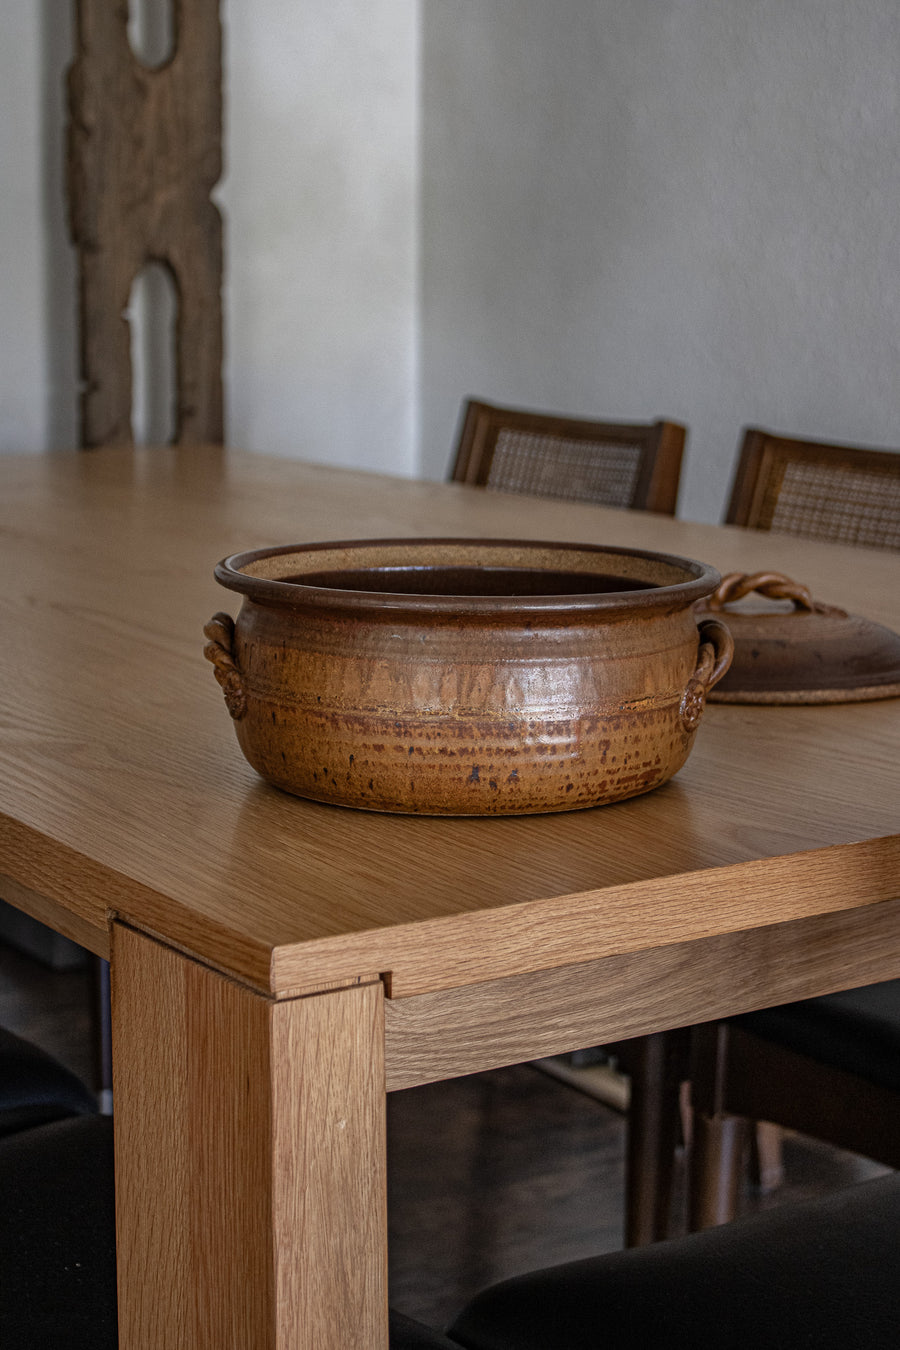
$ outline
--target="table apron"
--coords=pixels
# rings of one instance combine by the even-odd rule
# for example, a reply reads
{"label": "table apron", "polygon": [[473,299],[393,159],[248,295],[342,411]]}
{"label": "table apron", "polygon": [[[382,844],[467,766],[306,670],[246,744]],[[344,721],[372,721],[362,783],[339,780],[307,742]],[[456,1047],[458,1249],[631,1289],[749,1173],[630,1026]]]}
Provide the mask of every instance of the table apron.
{"label": "table apron", "polygon": [[859,908],[680,943],[457,988],[385,1001],[385,1060],[388,1091],[722,1017],[853,986],[900,976],[900,898]]}

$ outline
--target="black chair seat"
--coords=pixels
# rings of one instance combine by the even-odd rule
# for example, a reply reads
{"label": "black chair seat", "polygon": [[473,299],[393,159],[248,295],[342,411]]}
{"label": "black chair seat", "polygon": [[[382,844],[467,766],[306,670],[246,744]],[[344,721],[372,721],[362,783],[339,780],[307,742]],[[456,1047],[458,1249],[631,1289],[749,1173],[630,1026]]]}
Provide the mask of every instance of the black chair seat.
{"label": "black chair seat", "polygon": [[506,1281],[477,1296],[452,1325],[447,1334],[467,1350],[708,1350],[759,1350],[764,1346],[840,1350],[855,1346],[873,1350],[896,1350],[900,1320],[900,1175],[890,1175],[803,1205],[791,1206],[680,1239],[572,1263]]}
{"label": "black chair seat", "polygon": [[108,1117],[87,1114],[25,1130],[0,1140],[0,1344],[19,1350],[48,1350],[58,1346],[70,1350],[114,1350],[117,1344],[114,1190],[112,1120]]}
{"label": "black chair seat", "polygon": [[0,1028],[0,1137],[37,1125],[66,1117],[94,1113],[97,1109],[96,1099],[78,1077],[41,1049],[4,1028]]}
{"label": "black chair seat", "polygon": [[898,979],[780,1006],[731,1018],[732,1024],[819,1062],[866,1079],[889,1091],[900,1092],[900,983]]}
{"label": "black chair seat", "polygon": [[446,1336],[394,1310],[390,1310],[389,1350],[460,1350],[458,1342],[452,1341]]}

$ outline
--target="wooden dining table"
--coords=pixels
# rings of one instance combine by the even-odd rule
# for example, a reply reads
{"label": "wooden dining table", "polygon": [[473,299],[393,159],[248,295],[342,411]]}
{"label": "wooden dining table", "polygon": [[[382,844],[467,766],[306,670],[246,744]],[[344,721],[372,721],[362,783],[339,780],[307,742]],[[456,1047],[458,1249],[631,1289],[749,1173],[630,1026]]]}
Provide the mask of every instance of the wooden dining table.
{"label": "wooden dining table", "polygon": [[359,812],[296,798],[262,782],[242,757],[222,695],[203,656],[203,624],[235,598],[214,583],[213,564],[231,552],[281,543],[431,535],[559,540],[645,548],[694,557],[723,571],[776,569],[808,584],[819,598],[900,629],[900,555],[660,517],[383,476],[216,448],[190,447],[0,456],[0,617],[0,897],[111,961],[120,1337],[123,1350],[383,1350],[387,1345],[385,1099],[394,1090],[900,975],[900,699],[815,706],[708,705],[688,762],[670,782],[643,797],[588,810],[505,818],[432,818]]}

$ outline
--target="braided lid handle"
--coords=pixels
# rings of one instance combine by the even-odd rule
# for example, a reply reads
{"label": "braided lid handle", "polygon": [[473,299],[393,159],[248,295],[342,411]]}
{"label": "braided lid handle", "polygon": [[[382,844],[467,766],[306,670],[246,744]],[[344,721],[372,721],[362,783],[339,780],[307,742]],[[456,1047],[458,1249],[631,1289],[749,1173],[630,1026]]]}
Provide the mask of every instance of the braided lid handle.
{"label": "braided lid handle", "polygon": [[729,604],[737,601],[754,592],[771,599],[792,600],[795,611],[842,617],[847,617],[845,610],[814,600],[808,587],[776,572],[759,572],[751,575],[735,572],[725,575],[716,590],[708,599],[705,606],[712,611],[721,611]]}

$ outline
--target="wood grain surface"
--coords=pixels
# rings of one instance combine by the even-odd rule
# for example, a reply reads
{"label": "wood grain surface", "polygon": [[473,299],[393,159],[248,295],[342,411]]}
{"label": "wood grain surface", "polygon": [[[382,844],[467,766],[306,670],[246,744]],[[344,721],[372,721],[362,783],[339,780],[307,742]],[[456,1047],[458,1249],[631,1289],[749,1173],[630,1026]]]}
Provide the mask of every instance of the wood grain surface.
{"label": "wood grain surface", "polygon": [[385,1100],[381,982],[291,1001],[265,998],[116,923],[113,930],[113,1046],[128,1048],[115,1061],[117,1213],[120,1340],[140,1350],[276,1350],[290,1346],[338,1346],[366,1350],[386,1342]]}
{"label": "wood grain surface", "polygon": [[394,998],[851,909],[898,895],[897,765],[900,760],[900,700],[811,708],[707,707],[690,760],[673,781],[645,797],[595,810],[519,819],[430,820],[356,812],[295,799],[262,783],[242,758],[220,691],[202,657],[202,625],[230,599],[212,580],[213,563],[233,551],[279,543],[428,534],[546,539],[654,548],[698,558],[724,571],[775,569],[810,585],[818,597],[900,629],[900,555],[623,512],[495,494],[456,484],[427,484],[201,447],[0,458],[0,544],[7,583],[0,605],[5,640],[0,649],[0,870],[10,899],[103,951],[111,912],[254,987],[285,997],[325,983],[383,974]]}
{"label": "wood grain surface", "polygon": [[718,1017],[833,991],[845,984],[850,969],[859,983],[881,980],[900,967],[900,898],[852,911],[759,927],[548,970],[385,1002],[387,1086],[389,1091],[545,1056],[712,1020]]}

